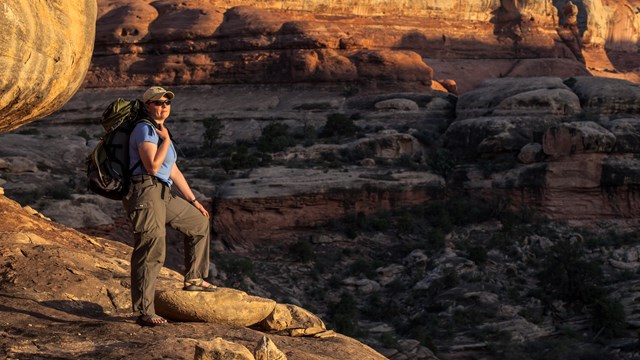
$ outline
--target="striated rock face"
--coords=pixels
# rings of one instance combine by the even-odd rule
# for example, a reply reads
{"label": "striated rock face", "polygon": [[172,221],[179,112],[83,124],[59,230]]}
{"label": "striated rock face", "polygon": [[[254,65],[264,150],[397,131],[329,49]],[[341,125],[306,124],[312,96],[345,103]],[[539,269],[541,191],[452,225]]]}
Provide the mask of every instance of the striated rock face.
{"label": "striated rock face", "polygon": [[[416,90],[429,89],[433,72],[429,66],[431,59],[491,59],[546,58],[549,63],[576,58],[556,36],[557,20],[556,9],[550,1],[516,3],[509,1],[473,1],[457,2],[426,0],[411,2],[388,2],[361,0],[354,3],[307,1],[265,1],[248,4],[240,1],[228,1],[223,4],[202,1],[188,2],[170,1],[156,2],[112,1],[100,0],[94,61],[84,86],[92,87],[144,85],[153,82],[176,84],[268,83],[310,82],[335,83],[354,82],[364,87],[387,88],[392,87]],[[529,75],[554,75],[572,68],[571,76],[584,73],[584,67],[529,67]],[[508,73],[514,64],[509,62],[500,72]],[[472,84],[463,79],[463,90]],[[487,74],[485,70],[476,69],[481,75],[477,79]]]}
{"label": "striated rock face", "polygon": [[[169,84],[286,83],[297,82],[332,83],[355,83],[364,88],[398,88],[414,90],[429,89],[433,69],[440,78],[454,78],[462,92],[475,87],[481,79],[505,76],[565,76],[586,75],[593,72],[603,76],[624,77],[629,71],[635,79],[640,60],[637,54],[639,28],[633,0],[618,1],[602,0],[577,0],[582,40],[577,38],[563,26],[557,9],[565,2],[560,0],[528,1],[450,1],[424,0],[412,2],[365,0],[349,2],[291,1],[264,1],[249,3],[235,0],[218,3],[204,1],[182,2],[174,0],[164,1],[99,0],[95,57],[85,87],[145,85],[154,82]],[[583,39],[584,47],[577,46]]]}
{"label": "striated rock face", "polygon": [[640,2],[636,0],[621,1],[607,0],[583,0],[583,10],[588,14],[586,28],[588,29],[585,35],[586,39],[593,45],[604,47],[611,50],[631,52],[637,51],[640,44],[640,18],[637,14],[637,7],[640,6]]}
{"label": "striated rock face", "polygon": [[305,13],[306,5],[297,10],[295,3],[285,12],[277,3],[258,3],[257,7],[237,6],[232,2],[224,6],[202,1],[187,3],[174,1],[145,3],[126,1],[100,1],[95,58],[85,85],[91,87],[143,85],[152,82],[172,84],[273,83],[309,82],[342,83],[356,81],[368,86],[395,86],[424,89],[430,89],[432,71],[415,52],[392,49],[388,46],[370,48],[348,34],[353,29],[348,23],[341,27],[339,23]]}
{"label": "striated rock face", "polygon": [[444,181],[441,176],[427,173],[405,172],[391,175],[354,167],[345,172],[341,170],[326,171],[313,169],[291,169],[280,167],[254,169],[249,177],[228,182],[222,185],[217,194],[214,224],[224,244],[233,248],[250,248],[258,244],[260,240],[272,240],[286,237],[297,231],[310,230],[332,219],[358,212],[371,213],[383,210],[423,203],[427,201],[444,188]]}
{"label": "striated rock face", "polygon": [[[640,179],[636,157],[638,150],[638,102],[640,98],[637,84],[628,81],[593,77],[575,77],[562,81],[552,78],[524,79],[503,79],[484,82],[482,87],[461,96],[457,104],[458,117],[449,127],[444,135],[446,147],[465,161],[485,158],[485,162],[458,167],[453,177],[463,188],[493,196],[501,192],[513,198],[519,205],[532,206],[554,219],[588,220],[614,218],[635,218],[640,212],[637,189]],[[523,111],[531,106],[531,113],[541,116],[523,116]]]}
{"label": "striated rock face", "polygon": [[72,0],[68,1],[54,0],[42,2],[23,0],[7,0],[0,3],[0,30],[3,35],[3,40],[0,44],[0,133],[8,132],[30,122],[54,112],[72,97],[81,84],[89,65],[93,50],[97,9],[96,0]]}

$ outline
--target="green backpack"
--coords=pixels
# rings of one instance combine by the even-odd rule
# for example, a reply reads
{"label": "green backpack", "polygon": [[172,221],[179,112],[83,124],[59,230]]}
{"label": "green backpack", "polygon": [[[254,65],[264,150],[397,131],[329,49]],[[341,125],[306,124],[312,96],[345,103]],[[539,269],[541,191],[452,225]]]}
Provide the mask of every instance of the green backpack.
{"label": "green backpack", "polygon": [[129,136],[136,124],[144,121],[156,127],[155,121],[145,118],[146,113],[144,109],[143,104],[140,100],[129,101],[119,98],[108,105],[101,117],[101,123],[106,133],[91,153],[87,158],[87,170],[88,186],[90,190],[99,195],[116,200],[120,200],[127,194],[129,186],[129,179],[133,170],[140,165],[140,161],[129,169]]}

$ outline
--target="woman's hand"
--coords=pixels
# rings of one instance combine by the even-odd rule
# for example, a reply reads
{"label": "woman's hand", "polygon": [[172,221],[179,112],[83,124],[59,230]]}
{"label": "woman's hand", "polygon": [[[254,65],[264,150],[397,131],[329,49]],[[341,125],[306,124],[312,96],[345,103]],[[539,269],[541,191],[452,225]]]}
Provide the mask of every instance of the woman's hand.
{"label": "woman's hand", "polygon": [[197,201],[193,204],[204,216],[209,217],[209,213],[208,212],[199,201]]}
{"label": "woman's hand", "polygon": [[162,124],[159,124],[159,128],[156,128],[156,132],[157,132],[160,139],[165,140],[169,138],[169,132],[167,128],[167,127]]}

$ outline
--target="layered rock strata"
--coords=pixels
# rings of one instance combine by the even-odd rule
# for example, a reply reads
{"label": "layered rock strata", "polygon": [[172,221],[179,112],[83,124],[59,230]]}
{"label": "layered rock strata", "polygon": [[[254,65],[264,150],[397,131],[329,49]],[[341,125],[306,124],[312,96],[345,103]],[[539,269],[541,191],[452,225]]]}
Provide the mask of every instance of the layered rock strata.
{"label": "layered rock strata", "polygon": [[[487,82],[481,87],[462,96],[458,103],[458,117],[445,132],[446,146],[461,159],[477,159],[478,164],[458,167],[454,180],[465,189],[496,196],[501,192],[515,200],[519,206],[530,206],[555,219],[584,220],[626,219],[631,222],[639,213],[637,146],[640,96],[637,84],[619,80],[588,77],[575,77],[562,82],[558,79],[509,79]],[[536,116],[524,117],[521,111],[531,106],[536,107]],[[516,163],[515,154],[521,163]]]}
{"label": "layered rock strata", "polygon": [[0,133],[8,132],[30,122],[54,112],[73,96],[82,83],[90,62],[93,50],[97,9],[95,0],[48,1],[40,2],[21,0],[7,0],[0,3],[0,30],[3,35],[3,40],[0,44]]}
{"label": "layered rock strata", "polygon": [[[548,63],[570,59],[572,66],[541,67],[529,66],[527,76],[546,75],[565,76],[585,74],[585,70],[557,33],[559,22],[556,6],[549,0],[537,2],[491,1],[446,2],[430,0],[411,2],[382,2],[367,0],[347,4],[342,2],[290,1],[284,2],[263,1],[250,4],[234,1],[222,4],[206,2],[134,2],[126,0],[112,1],[100,0],[96,49],[93,64],[84,86],[92,87],[141,85],[156,82],[167,84],[277,83],[355,83],[364,88],[399,88],[417,90],[428,88],[432,78],[431,63],[436,63],[443,73],[435,76],[443,79],[454,74],[464,90],[474,86],[479,79],[507,74],[517,65],[542,58]],[[473,73],[465,73],[465,67],[473,68]],[[598,23],[602,32],[610,29]]]}

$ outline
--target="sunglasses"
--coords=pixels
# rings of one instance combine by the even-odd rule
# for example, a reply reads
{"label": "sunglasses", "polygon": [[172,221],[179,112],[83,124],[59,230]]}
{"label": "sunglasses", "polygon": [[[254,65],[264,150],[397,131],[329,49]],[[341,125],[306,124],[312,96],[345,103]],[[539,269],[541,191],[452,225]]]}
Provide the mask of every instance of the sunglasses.
{"label": "sunglasses", "polygon": [[156,106],[160,106],[165,105],[170,106],[171,104],[171,100],[158,100],[154,101],[149,101],[149,103],[154,104]]}

